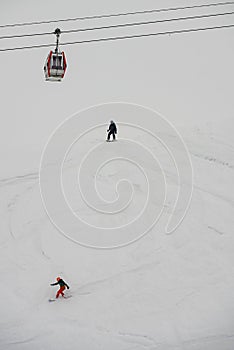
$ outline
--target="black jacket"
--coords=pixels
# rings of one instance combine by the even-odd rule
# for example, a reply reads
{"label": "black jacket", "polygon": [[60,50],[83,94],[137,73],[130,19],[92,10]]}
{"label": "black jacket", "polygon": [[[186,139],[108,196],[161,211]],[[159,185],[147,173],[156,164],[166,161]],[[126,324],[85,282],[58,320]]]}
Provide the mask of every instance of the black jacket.
{"label": "black jacket", "polygon": [[60,285],[60,287],[66,286],[69,290],[69,286],[65,283],[66,282],[62,279],[61,278],[58,282],[50,284],[52,285],[50,286]]}
{"label": "black jacket", "polygon": [[109,127],[108,132],[115,134],[117,134],[117,128],[115,123],[110,123]]}

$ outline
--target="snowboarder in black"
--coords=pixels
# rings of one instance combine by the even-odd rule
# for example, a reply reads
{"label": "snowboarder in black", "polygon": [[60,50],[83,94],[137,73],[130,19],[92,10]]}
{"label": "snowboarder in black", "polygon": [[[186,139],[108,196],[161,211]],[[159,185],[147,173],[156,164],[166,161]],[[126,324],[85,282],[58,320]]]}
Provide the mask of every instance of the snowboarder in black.
{"label": "snowboarder in black", "polygon": [[108,132],[107,141],[110,141],[110,136],[112,135],[114,141],[116,139],[117,129],[116,125],[112,119],[110,122],[109,129],[106,131]]}
{"label": "snowboarder in black", "polygon": [[64,293],[62,292],[66,289],[65,288],[69,289],[70,287],[66,284],[64,280],[59,277],[57,277],[57,282],[50,284],[52,286],[59,285],[60,287],[60,288],[57,293],[56,296],[57,299],[61,293],[62,297],[64,297]]}

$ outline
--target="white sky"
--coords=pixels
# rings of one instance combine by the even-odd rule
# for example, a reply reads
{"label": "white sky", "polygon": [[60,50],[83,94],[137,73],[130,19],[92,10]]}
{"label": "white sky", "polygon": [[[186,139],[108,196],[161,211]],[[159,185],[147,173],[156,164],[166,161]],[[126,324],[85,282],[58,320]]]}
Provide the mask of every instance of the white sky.
{"label": "white sky", "polygon": [[[234,29],[215,30],[215,31],[101,43],[70,46],[64,47],[68,62],[67,75],[62,83],[44,82],[43,67],[49,48],[0,53],[1,70],[1,115],[0,142],[1,169],[0,178],[33,171],[37,171],[42,150],[49,136],[56,126],[76,111],[102,102],[123,101],[141,104],[156,109],[172,122],[186,139],[185,128],[201,128],[204,132],[218,133],[223,138],[233,139],[233,114],[234,100],[233,91],[234,71],[233,66],[234,58],[233,35]],[[212,2],[207,0],[201,1],[164,0],[158,1],[114,0],[84,1],[70,0],[64,1],[0,0],[0,24],[29,21],[42,20],[149,9],[163,7],[190,5]],[[224,18],[196,21],[185,24],[161,25],[140,29],[118,30],[110,32],[103,31],[102,36],[139,33],[204,25],[217,25],[234,23],[234,15]],[[112,19],[101,21],[75,22],[28,27],[22,29],[0,30],[0,35],[47,31],[53,31],[58,25],[61,30],[83,26],[119,23],[126,20],[133,21],[133,17],[120,19]],[[54,42],[55,38],[51,36],[24,40],[0,41],[0,47]],[[63,35],[60,41],[77,40],[98,35],[93,33],[88,35]],[[234,9],[234,5],[213,9],[197,10],[196,13],[224,11]],[[160,17],[155,15],[150,17],[138,16],[137,20],[154,19]],[[180,13],[182,15],[192,15],[191,10]]]}

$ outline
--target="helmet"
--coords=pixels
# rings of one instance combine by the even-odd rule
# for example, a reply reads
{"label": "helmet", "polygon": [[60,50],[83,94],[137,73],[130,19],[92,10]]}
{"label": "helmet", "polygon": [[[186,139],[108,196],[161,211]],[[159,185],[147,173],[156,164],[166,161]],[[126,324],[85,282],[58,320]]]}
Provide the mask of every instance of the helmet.
{"label": "helmet", "polygon": [[59,277],[57,277],[57,281],[58,281],[62,278]]}
{"label": "helmet", "polygon": [[112,120],[109,122],[112,124],[115,122]]}

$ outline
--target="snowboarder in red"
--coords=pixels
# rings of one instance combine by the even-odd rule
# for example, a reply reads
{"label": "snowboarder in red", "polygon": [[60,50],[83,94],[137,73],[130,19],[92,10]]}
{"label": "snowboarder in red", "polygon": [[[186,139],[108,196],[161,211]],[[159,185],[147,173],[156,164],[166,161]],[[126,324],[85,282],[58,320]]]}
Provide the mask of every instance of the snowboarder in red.
{"label": "snowboarder in red", "polygon": [[59,285],[60,287],[60,288],[57,293],[56,296],[57,299],[61,293],[62,297],[64,297],[64,293],[63,293],[66,287],[67,289],[71,288],[66,284],[64,280],[59,277],[57,277],[57,282],[50,284],[52,286]]}

